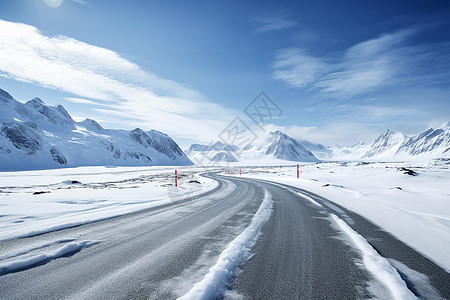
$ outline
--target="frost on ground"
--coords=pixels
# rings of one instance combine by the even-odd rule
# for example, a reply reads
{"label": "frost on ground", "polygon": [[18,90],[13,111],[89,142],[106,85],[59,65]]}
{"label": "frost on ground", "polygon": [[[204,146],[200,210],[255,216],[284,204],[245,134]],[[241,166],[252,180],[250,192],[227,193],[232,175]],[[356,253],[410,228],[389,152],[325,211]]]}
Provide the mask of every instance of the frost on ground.
{"label": "frost on ground", "polygon": [[[269,180],[286,184],[304,189],[315,193],[349,209],[365,217],[437,263],[445,269],[450,272],[450,191],[449,187],[450,177],[450,160],[437,160],[432,162],[414,163],[397,163],[331,162],[300,165],[300,178],[296,179],[296,166],[247,167],[242,169],[242,176]],[[409,175],[407,170],[413,170],[418,176]],[[236,173],[239,177],[239,169]]]}
{"label": "frost on ground", "polygon": [[271,195],[265,190],[265,197],[261,205],[255,215],[254,215],[250,224],[242,233],[233,240],[221,254],[216,264],[209,269],[209,271],[201,281],[195,284],[193,288],[186,294],[178,299],[183,300],[196,299],[194,300],[211,299],[218,299],[222,297],[240,265],[250,258],[251,254],[251,249],[259,236],[261,228],[270,217],[272,210],[273,201]]}
{"label": "frost on ground", "polygon": [[[19,172],[0,172],[0,205],[1,209],[0,222],[0,240],[29,236],[69,227],[75,226],[151,207],[169,203],[185,198],[199,190],[205,192],[216,187],[217,181],[195,175],[195,179],[187,181],[181,180],[179,186],[174,194],[171,188],[174,183],[174,168],[150,167],[126,167],[120,168],[84,167],[80,168]],[[198,170],[189,167],[179,168],[179,179],[197,174]]]}

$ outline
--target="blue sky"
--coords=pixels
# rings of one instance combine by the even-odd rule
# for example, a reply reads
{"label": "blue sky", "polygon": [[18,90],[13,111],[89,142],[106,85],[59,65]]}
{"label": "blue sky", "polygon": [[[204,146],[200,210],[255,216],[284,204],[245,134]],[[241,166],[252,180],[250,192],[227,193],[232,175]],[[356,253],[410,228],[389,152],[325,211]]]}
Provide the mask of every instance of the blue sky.
{"label": "blue sky", "polygon": [[412,135],[430,127],[437,127],[450,119],[450,1],[171,1],[29,0],[18,1],[0,0],[0,86],[22,102],[37,96],[50,104],[62,104],[78,120],[88,117],[98,120],[105,128],[138,128],[159,130],[169,134],[184,147],[193,142],[207,143],[217,139],[218,134],[238,115],[245,120],[244,108],[262,90],[284,111],[266,130],[279,129],[294,137],[324,144],[351,144],[360,141],[369,142],[386,128]]}

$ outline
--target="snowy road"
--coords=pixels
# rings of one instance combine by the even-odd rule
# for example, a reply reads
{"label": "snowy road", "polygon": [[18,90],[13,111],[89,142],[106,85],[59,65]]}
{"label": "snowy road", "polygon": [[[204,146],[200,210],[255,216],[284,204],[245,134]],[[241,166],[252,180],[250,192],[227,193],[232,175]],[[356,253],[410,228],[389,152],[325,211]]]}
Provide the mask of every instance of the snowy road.
{"label": "snowy road", "polygon": [[[289,299],[320,298],[347,299],[375,297],[387,299],[394,298],[413,298],[413,293],[423,299],[450,298],[450,274],[432,262],[359,216],[314,194],[294,188],[257,180],[210,175],[220,181],[217,188],[192,200],[155,207],[118,217],[31,237],[0,242],[0,299],[173,299],[188,294],[195,284],[204,282],[205,275],[214,271],[213,281],[227,280],[220,276],[218,258],[229,252],[241,259],[230,245],[252,246],[252,255],[231,280],[230,290],[225,293],[225,298],[264,299]],[[253,245],[251,238],[258,237],[259,229],[262,233]],[[242,233],[250,230],[249,240]],[[196,289],[209,288],[196,284]],[[260,211],[266,203],[267,211]],[[221,282],[212,282],[219,287]]]}

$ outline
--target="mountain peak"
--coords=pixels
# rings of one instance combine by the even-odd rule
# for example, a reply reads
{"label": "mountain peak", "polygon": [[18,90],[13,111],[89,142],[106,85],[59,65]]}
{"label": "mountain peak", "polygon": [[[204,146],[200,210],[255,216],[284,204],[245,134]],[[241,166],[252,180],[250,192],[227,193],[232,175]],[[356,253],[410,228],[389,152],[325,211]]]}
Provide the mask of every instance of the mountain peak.
{"label": "mountain peak", "polygon": [[317,161],[317,158],[309,151],[304,148],[299,142],[282,132],[278,130],[271,132],[267,135],[265,140],[258,148],[263,151],[264,155],[269,155],[275,158],[291,161]]}
{"label": "mountain peak", "polygon": [[103,127],[94,120],[89,118],[87,118],[81,122],[79,122],[79,124],[84,126],[86,129],[95,131],[102,130],[103,130]]}
{"label": "mountain peak", "polygon": [[386,129],[380,136],[386,137],[387,136],[394,134],[394,132],[389,129]]}
{"label": "mountain peak", "polygon": [[159,135],[168,137],[168,135],[162,132],[152,129],[151,130],[147,132],[147,134],[152,135]]}
{"label": "mountain peak", "polygon": [[279,130],[276,130],[269,133],[270,134],[276,136],[288,136]]}
{"label": "mountain peak", "polygon": [[221,141],[218,141],[216,142],[211,146],[212,150],[216,150],[217,151],[221,150],[225,147],[225,143],[224,145]]}
{"label": "mountain peak", "polygon": [[6,103],[10,101],[8,100],[13,100],[13,98],[9,93],[4,90],[0,88],[0,101]]}
{"label": "mountain peak", "polygon": [[26,102],[25,105],[34,107],[35,108],[39,108],[43,106],[47,106],[42,99],[36,97]]}
{"label": "mountain peak", "polygon": [[44,104],[43,100],[37,97],[34,97],[33,99],[28,102],[33,102],[37,103]]}

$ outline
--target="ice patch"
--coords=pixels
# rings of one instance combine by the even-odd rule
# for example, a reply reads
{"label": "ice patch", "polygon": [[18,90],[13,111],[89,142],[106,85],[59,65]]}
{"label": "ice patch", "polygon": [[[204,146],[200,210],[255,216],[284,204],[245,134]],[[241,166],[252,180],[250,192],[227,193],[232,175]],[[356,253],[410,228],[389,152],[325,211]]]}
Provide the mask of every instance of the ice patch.
{"label": "ice patch", "polygon": [[44,252],[18,257],[5,262],[0,263],[0,276],[16,271],[30,267],[37,264],[42,263],[46,261],[56,259],[66,255],[81,251],[84,248],[89,247],[93,245],[98,243],[98,241],[80,241],[78,242],[72,242],[65,245],[59,248],[49,252]]}
{"label": "ice patch", "polygon": [[346,223],[334,214],[331,214],[332,219],[336,222],[340,229],[349,237],[357,248],[361,251],[363,259],[363,263],[367,270],[384,285],[387,287],[394,299],[418,299],[408,288],[406,284],[402,279],[396,269],[389,263],[387,259],[378,254],[370,244],[359,234],[355,231]]}
{"label": "ice patch", "polygon": [[233,240],[221,254],[216,264],[209,269],[209,271],[201,281],[195,284],[193,288],[186,294],[178,299],[183,300],[193,299],[197,300],[206,299],[214,299],[222,297],[235,274],[239,266],[251,257],[251,249],[257,240],[259,236],[261,228],[270,217],[272,210],[273,201],[269,192],[265,189],[265,196],[256,214],[254,215],[250,224],[242,233]]}

